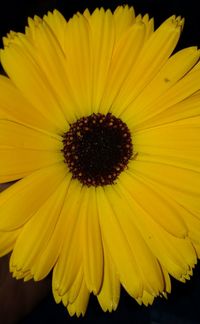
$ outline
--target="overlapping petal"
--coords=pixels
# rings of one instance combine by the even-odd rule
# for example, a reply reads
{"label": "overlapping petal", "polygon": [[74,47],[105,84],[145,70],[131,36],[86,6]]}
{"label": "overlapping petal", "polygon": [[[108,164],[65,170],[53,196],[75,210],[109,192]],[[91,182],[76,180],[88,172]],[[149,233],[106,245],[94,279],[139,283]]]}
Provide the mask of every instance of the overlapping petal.
{"label": "overlapping petal", "polygon": [[13,185],[7,189],[2,192],[0,196],[0,231],[11,231],[21,227],[27,222],[56,189],[59,184],[63,179],[68,171],[64,163],[58,163],[54,165],[34,172],[28,176],[17,182]]}
{"label": "overlapping petal", "polygon": [[[121,284],[139,304],[151,305],[156,296],[163,295],[171,291],[170,275],[183,282],[189,278],[200,254],[200,152],[200,67],[199,63],[200,53],[196,47],[187,48],[172,55],[185,21],[179,17],[171,16],[154,32],[153,20],[147,16],[135,15],[133,8],[120,6],[113,12],[100,8],[91,13],[86,9],[82,16],[79,12],[68,21],[57,11],[48,14],[42,19],[36,16],[28,21],[25,34],[10,32],[4,40],[4,47],[1,51],[1,62],[8,76],[0,76],[0,182],[20,180],[0,194],[0,256],[13,250],[10,262],[10,269],[16,278],[41,280],[53,270],[52,287],[56,302],[62,301],[71,315],[85,315],[90,293],[95,294],[104,312],[115,310],[119,302]],[[127,124],[132,138],[133,154],[127,166],[113,184],[95,187],[82,184],[69,171],[63,151],[63,137],[75,121],[93,114],[112,114]]]}

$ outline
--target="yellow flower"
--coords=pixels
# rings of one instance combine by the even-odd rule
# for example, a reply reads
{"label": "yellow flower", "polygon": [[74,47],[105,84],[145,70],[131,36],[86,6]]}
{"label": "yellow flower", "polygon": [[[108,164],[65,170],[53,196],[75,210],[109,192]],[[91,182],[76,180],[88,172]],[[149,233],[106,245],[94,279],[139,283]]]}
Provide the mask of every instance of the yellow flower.
{"label": "yellow flower", "polygon": [[62,301],[71,315],[85,313],[90,293],[96,294],[103,311],[117,309],[121,284],[138,303],[151,304],[156,296],[170,292],[170,275],[183,282],[189,278],[200,254],[200,77],[199,52],[196,47],[186,48],[172,55],[183,26],[183,19],[171,16],[154,32],[153,21],[148,15],[135,17],[133,8],[119,6],[112,15],[111,10],[96,9],[91,15],[87,9],[83,14],[78,13],[67,22],[59,12],[48,13],[43,19],[36,17],[29,19],[25,34],[11,32],[4,40],[4,47],[1,51],[1,62],[7,76],[0,75],[0,182],[18,181],[0,194],[0,254],[3,255],[11,251],[10,268],[16,278],[41,280],[53,269],[52,286],[56,302]]}

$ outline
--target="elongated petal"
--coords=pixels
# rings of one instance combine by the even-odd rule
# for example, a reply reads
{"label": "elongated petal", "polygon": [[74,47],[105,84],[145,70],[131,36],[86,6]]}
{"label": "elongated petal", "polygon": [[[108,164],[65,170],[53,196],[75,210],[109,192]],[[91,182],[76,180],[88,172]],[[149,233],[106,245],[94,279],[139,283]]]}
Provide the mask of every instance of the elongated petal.
{"label": "elongated petal", "polygon": [[29,149],[38,150],[53,151],[57,151],[61,150],[63,146],[62,141],[62,137],[52,135],[36,129],[14,122],[7,120],[0,120],[0,147],[4,147]]}
{"label": "elongated petal", "polygon": [[19,181],[1,193],[0,198],[0,231],[8,231],[16,229],[24,225],[34,214],[40,207],[57,188],[59,184],[63,179],[67,171],[66,166],[62,163],[58,163],[53,166],[37,171],[33,173],[29,176]]}
{"label": "elongated petal", "polygon": [[199,210],[200,206],[199,197],[200,193],[199,180],[199,172],[197,172],[184,168],[177,167],[166,163],[138,161],[134,161],[132,165],[130,164],[131,171],[141,174],[163,188],[164,192],[166,191],[171,196],[176,197],[176,201],[182,205],[188,207],[191,211],[195,210]]}
{"label": "elongated petal", "polygon": [[[200,101],[200,92],[198,89],[196,92],[183,100],[180,101],[171,106],[165,106],[163,110],[159,105],[159,110],[145,121],[143,124],[143,122],[139,125],[136,126],[133,122],[134,126],[133,127],[135,132],[140,131],[157,126],[172,124],[179,122],[179,123],[182,122],[186,124],[189,122],[190,124],[190,118],[198,117],[200,114],[199,99]],[[127,119],[129,119],[129,116],[127,114]]]}
{"label": "elongated petal", "polygon": [[5,120],[0,120],[0,152],[1,156],[0,163],[0,183],[16,180],[28,175],[32,172],[44,167],[51,165],[63,160],[63,155],[61,151],[63,145],[61,140],[55,138],[55,137],[38,130],[13,122]]}
{"label": "elongated petal", "polygon": [[[81,267],[72,285],[66,293],[61,297],[60,296],[60,301],[62,300],[63,303],[65,307],[66,306],[69,304],[70,304],[74,303],[78,296],[80,292],[80,291],[84,276],[83,275],[83,271],[82,267]],[[54,294],[58,293],[56,292],[58,291],[54,291]],[[59,295],[58,296],[59,298]]]}
{"label": "elongated petal", "polygon": [[79,292],[78,296],[77,297],[73,303],[69,303],[67,306],[67,309],[70,315],[72,316],[75,314],[76,314],[78,318],[81,314],[82,316],[85,314],[89,299],[89,292],[88,290],[85,282],[83,278],[82,283]]}
{"label": "elongated petal", "polygon": [[17,44],[12,44],[11,46],[7,47],[3,50],[1,50],[1,61],[3,66],[10,78],[21,92],[26,99],[31,102],[35,109],[39,111],[48,120],[56,126],[58,132],[62,132],[66,127],[66,122],[55,96],[54,97],[47,80],[42,73],[41,69],[27,51],[25,47],[22,47]]}
{"label": "elongated petal", "polygon": [[176,112],[176,107],[175,105],[191,96],[200,89],[200,69],[195,70],[189,73],[172,87],[171,87],[166,91],[161,96],[156,99],[145,108],[145,114],[136,117],[134,121],[129,121],[130,128],[133,125],[138,128],[144,126],[144,123],[146,120],[148,123],[148,119],[155,117],[158,114],[167,110],[171,106]]}
{"label": "elongated petal", "polygon": [[[64,47],[64,39],[61,45],[55,34],[57,27],[54,31],[55,24],[55,20],[60,19],[56,11],[45,19],[38,24],[36,20],[30,25],[29,30],[35,36],[31,40],[26,37],[20,36],[21,46],[26,46],[26,50],[35,62],[36,64],[40,66],[41,71],[41,75],[47,80],[52,93],[53,93],[59,104],[59,107],[68,122],[73,122],[76,116],[75,112],[77,109],[77,105],[76,98],[74,94],[74,91],[71,87],[68,74],[66,70],[66,55]],[[63,33],[66,29],[66,21],[64,26],[62,26]],[[50,18],[50,27],[48,22]],[[61,37],[63,38],[66,33]]]}
{"label": "elongated petal", "polygon": [[168,59],[175,47],[179,38],[182,25],[181,19],[177,19],[173,16],[165,21],[149,38],[144,45],[140,54],[128,76],[125,81],[122,88],[115,101],[113,105],[117,108],[118,114],[124,110],[137,96],[144,88],[155,76]]}
{"label": "elongated petal", "polygon": [[[44,252],[48,247],[51,241],[57,226],[59,222],[60,214],[65,196],[68,183],[65,178],[61,184],[49,198],[41,207],[35,214],[24,226],[15,245],[11,258],[11,264],[19,269],[24,272],[24,271],[31,270],[32,274],[35,275],[38,263],[38,258],[42,259],[44,256]],[[57,258],[60,250],[55,248],[55,250],[51,249],[51,256],[49,256],[49,260],[45,259],[46,267],[47,268],[46,275],[50,272],[51,269],[54,264],[51,264],[51,260],[54,259],[54,263]],[[61,244],[62,240],[57,237],[57,241]],[[32,265],[34,265],[34,271],[32,271]],[[56,251],[56,256],[54,252],[54,251]],[[44,260],[42,262],[44,265]],[[40,264],[40,269],[42,266]]]}
{"label": "elongated petal", "polygon": [[92,105],[91,106],[92,90],[92,70],[91,57],[90,38],[89,25],[87,19],[80,15],[76,15],[71,19],[70,19],[67,25],[65,37],[66,69],[69,77],[70,83],[72,89],[77,102],[76,112],[76,116],[80,117],[85,116],[91,113]]}
{"label": "elongated petal", "polygon": [[16,240],[19,235],[21,231],[21,229],[18,229],[18,230],[7,232],[0,232],[0,257],[5,255],[9,253],[13,248],[15,244]]}
{"label": "elongated petal", "polygon": [[97,296],[99,302],[103,310],[111,312],[111,311],[116,309],[118,305],[120,296],[120,284],[119,277],[117,273],[116,268],[112,260],[111,259],[106,245],[104,243],[104,264],[103,283],[101,289],[98,295]]}
{"label": "elongated petal", "polygon": [[153,220],[162,226],[166,230],[173,235],[177,237],[183,238],[188,234],[188,230],[181,216],[181,211],[178,205],[171,200],[154,187],[150,185],[142,179],[133,173],[127,174],[129,173],[124,173],[120,178],[120,184],[129,191],[131,195],[138,201],[145,197],[145,204],[143,205],[145,210]]}
{"label": "elongated petal", "polygon": [[44,17],[44,19],[47,23],[51,29],[55,37],[58,41],[64,53],[65,47],[65,31],[67,27],[67,22],[63,15],[57,10],[54,10],[53,13],[49,12]]}
{"label": "elongated petal", "polygon": [[139,270],[133,253],[125,235],[120,226],[119,221],[115,212],[111,206],[108,200],[107,196],[101,186],[97,191],[97,197],[98,209],[99,215],[103,238],[105,241],[112,259],[116,267],[119,277],[120,281],[125,288],[131,296],[137,297],[142,295],[142,291],[143,285],[141,277],[139,275]]}
{"label": "elongated petal", "polygon": [[200,129],[199,125],[200,121],[200,117],[195,117],[188,120],[178,121],[172,124],[147,129],[143,131],[139,132],[135,135],[135,140],[137,143],[135,146],[135,151],[139,150],[138,160],[144,161],[148,161],[153,162],[153,161],[193,170],[199,172],[200,170]]}
{"label": "elongated petal", "polygon": [[85,202],[85,208],[81,207],[81,212],[83,219],[83,257],[84,273],[85,281],[89,291],[94,292],[94,294],[97,294],[101,288],[103,276],[103,261],[104,263],[103,255],[103,251],[101,235],[98,212],[97,213],[96,194],[95,188],[87,189],[89,188],[83,188],[83,198]]}
{"label": "elongated petal", "polygon": [[180,205],[180,208],[182,212],[182,218],[183,218],[186,225],[187,225],[188,231],[188,235],[191,239],[192,243],[199,245],[200,243],[200,218],[196,217],[197,216],[190,211],[184,207]]}
{"label": "elongated petal", "polygon": [[[118,185],[117,192],[118,190],[127,203],[132,211],[135,216],[133,220],[137,219],[136,225],[144,239],[150,248],[152,252],[158,259],[161,264],[166,268],[169,273],[179,280],[184,281],[190,270],[196,263],[196,254],[194,249],[190,240],[185,238],[181,239],[180,238],[176,238],[167,232],[150,218],[147,212],[145,212],[144,208],[141,201],[137,199],[135,195],[129,195],[128,191],[123,189],[125,188]],[[124,201],[125,207],[126,205]]]}
{"label": "elongated petal", "polygon": [[[155,187],[155,181],[139,173],[139,177],[140,181],[144,182],[147,188],[152,188],[150,189],[154,191],[156,187],[158,192],[167,199],[167,200],[170,204],[172,203],[175,207],[176,205],[176,209],[187,227],[188,235],[191,239],[193,243],[198,245],[200,242],[200,221],[199,212],[193,212],[193,209],[185,206],[179,201],[177,201],[177,197],[169,191],[167,187],[163,186],[158,183],[157,182]],[[133,178],[139,178],[135,174]],[[169,227],[172,228],[172,226]]]}
{"label": "elongated petal", "polygon": [[[108,77],[108,73],[112,58],[114,48],[115,40],[115,27],[112,14],[110,10],[105,11],[102,7],[101,9],[96,9],[90,17],[89,22],[91,32],[90,35],[91,49],[92,67],[92,80],[91,78],[92,86],[92,112],[96,113],[99,109],[103,94],[106,87],[106,81]],[[109,107],[104,107],[104,109],[107,109],[107,113]]]}
{"label": "elongated petal", "polygon": [[44,116],[37,110],[35,109],[30,101],[26,100],[19,90],[16,88],[11,80],[4,76],[0,75],[0,89],[1,87],[0,96],[0,103],[1,101],[0,110],[0,115],[1,119],[7,119],[13,121],[13,120],[23,125],[29,126],[50,132],[52,136],[56,129],[55,125]]}
{"label": "elongated petal", "polygon": [[[109,70],[108,77],[106,81],[106,86],[105,90],[101,104],[100,111],[102,113],[107,113],[106,109],[112,107],[114,99],[115,99],[128,75],[135,64],[136,63],[136,59],[144,43],[145,31],[145,24],[140,21],[136,23],[124,33],[116,45],[114,50],[112,59]],[[113,108],[115,113],[116,108]],[[129,55],[131,51],[131,56]]]}
{"label": "elongated petal", "polygon": [[30,150],[14,148],[0,148],[1,159],[0,160],[0,182],[3,183],[20,179],[28,175],[30,175],[35,171],[42,169],[51,165],[56,164],[59,162],[62,163],[63,159],[63,155],[59,152],[40,151],[34,150]]}
{"label": "elongated petal", "polygon": [[63,230],[63,237],[65,238],[63,242],[61,251],[57,262],[54,268],[53,275],[53,291],[57,291],[58,295],[62,296],[66,293],[73,283],[80,269],[82,261],[82,243],[83,236],[81,226],[81,222],[80,217],[79,210],[81,206],[85,202],[81,199],[82,195],[81,188],[80,184],[76,181],[71,181],[66,197],[65,204],[61,213],[61,217],[65,216],[65,222]]}
{"label": "elongated petal", "polygon": [[[40,280],[44,278],[48,273],[49,271],[56,263],[60,254],[61,248],[65,241],[66,231],[66,221],[65,223],[66,217],[66,209],[65,209],[68,202],[66,201],[66,197],[67,193],[66,192],[63,203],[60,207],[61,207],[60,217],[59,217],[51,237],[48,242],[46,246],[36,258],[34,263],[31,268],[31,272],[34,276],[35,281],[36,280]],[[63,187],[64,185],[67,189],[71,181],[71,175],[67,173],[67,177],[64,180]]]}
{"label": "elongated petal", "polygon": [[135,15],[134,8],[127,5],[123,6],[125,7],[119,6],[115,9],[115,10],[113,15],[115,23],[115,24],[116,33],[115,31],[116,43],[122,36],[135,22]]}
{"label": "elongated petal", "polygon": [[168,19],[154,32],[154,21],[148,14],[135,16],[134,9],[126,5],[117,8],[114,12],[100,8],[91,13],[86,9],[83,14],[78,12],[68,22],[56,9],[42,18],[35,16],[29,19],[24,34],[11,31],[3,39],[4,49],[0,50],[0,60],[7,76],[0,76],[0,182],[19,180],[0,194],[0,256],[11,252],[10,270],[16,279],[40,281],[52,272],[52,290],[56,303],[62,302],[70,314],[80,316],[85,314],[91,292],[95,295],[104,311],[116,310],[120,296],[120,284],[141,305],[151,305],[157,295],[166,298],[171,291],[170,275],[182,282],[190,279],[200,254],[200,103],[200,51],[194,46],[180,51],[172,55],[182,30],[185,19],[173,16]]}
{"label": "elongated petal", "polygon": [[[124,235],[126,238],[127,244],[130,248],[136,262],[137,267],[138,271],[138,276],[137,281],[141,280],[143,289],[142,290],[142,295],[137,297],[141,298],[145,290],[155,297],[159,292],[163,291],[164,287],[162,272],[158,263],[155,257],[151,252],[149,248],[146,244],[142,236],[138,230],[133,219],[136,216],[131,214],[131,210],[126,207],[126,203],[120,193],[120,191],[114,188],[109,188],[112,190],[106,189],[106,194],[115,213],[117,221],[121,229],[121,235]],[[123,218],[120,216],[123,215]],[[119,189],[119,183],[118,186]]]}
{"label": "elongated petal", "polygon": [[191,47],[182,50],[171,56],[165,64],[153,79],[144,89],[138,97],[133,101],[122,115],[122,119],[125,115],[125,118],[130,115],[131,122],[137,124],[137,121],[147,117],[150,112],[148,108],[150,105],[153,110],[153,104],[156,113],[157,107],[153,102],[162,95],[187,73],[195,64],[198,60],[200,56],[200,52],[198,51],[196,47]]}

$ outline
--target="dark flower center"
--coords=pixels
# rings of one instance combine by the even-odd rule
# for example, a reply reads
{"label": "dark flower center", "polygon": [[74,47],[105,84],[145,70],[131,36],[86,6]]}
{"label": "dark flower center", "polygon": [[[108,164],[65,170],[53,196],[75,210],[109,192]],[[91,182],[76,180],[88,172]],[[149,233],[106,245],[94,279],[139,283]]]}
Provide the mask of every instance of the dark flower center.
{"label": "dark flower center", "polygon": [[74,179],[78,179],[83,185],[92,186],[101,186],[113,184],[119,175],[127,166],[129,160],[132,156],[133,152],[133,148],[130,131],[125,123],[121,119],[117,118],[110,113],[104,115],[99,113],[78,119],[75,123],[71,124],[68,132],[64,134],[63,142],[64,146],[63,151],[65,160]]}

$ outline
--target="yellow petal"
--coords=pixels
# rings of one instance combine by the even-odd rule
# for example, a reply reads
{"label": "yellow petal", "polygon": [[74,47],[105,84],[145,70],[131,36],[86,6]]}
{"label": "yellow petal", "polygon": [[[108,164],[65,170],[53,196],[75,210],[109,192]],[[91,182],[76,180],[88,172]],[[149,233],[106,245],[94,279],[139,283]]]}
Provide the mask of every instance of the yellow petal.
{"label": "yellow petal", "polygon": [[70,288],[62,297],[62,299],[61,299],[64,305],[65,306],[66,306],[70,303],[71,305],[76,300],[80,292],[81,287],[83,280],[83,271],[82,267],[81,267],[75,279]]}
{"label": "yellow petal", "polygon": [[[11,122],[7,120],[0,120],[0,152],[1,156],[0,163],[0,182],[6,182],[16,180],[21,178],[39,169],[53,164],[63,160],[63,155],[61,152],[63,145],[61,139],[61,137],[57,139],[50,135],[38,130],[35,130],[29,127],[21,125],[15,122]],[[16,136],[13,139],[13,134]]]}
{"label": "yellow petal", "polygon": [[82,262],[82,242],[83,238],[81,225],[82,225],[79,212],[81,205],[84,201],[82,199],[81,184],[75,180],[71,181],[66,197],[62,212],[60,217],[65,217],[65,222],[63,225],[62,235],[65,238],[63,242],[61,251],[57,262],[54,268],[53,275],[53,291],[57,290],[58,294],[62,296],[66,293],[73,283],[80,269]]}
{"label": "yellow petal", "polygon": [[29,126],[50,132],[51,132],[51,136],[57,130],[54,124],[49,119],[44,116],[37,110],[33,107],[31,102],[25,99],[19,90],[14,86],[13,82],[4,76],[0,75],[0,103],[1,101],[0,110],[0,118],[11,120],[13,120],[21,124]]}
{"label": "yellow petal", "polygon": [[166,293],[170,293],[171,291],[171,282],[170,277],[168,273],[164,267],[162,265],[162,269],[163,277],[165,283],[165,287],[164,292],[161,293],[164,295],[165,298],[166,294]]}
{"label": "yellow petal", "polygon": [[105,188],[105,193],[111,205],[116,217],[116,221],[117,221],[121,230],[121,235],[125,236],[127,243],[134,257],[138,271],[138,277],[134,280],[142,281],[143,291],[141,296],[133,296],[137,298],[142,297],[145,290],[151,294],[156,295],[164,289],[162,273],[160,266],[155,257],[149,248],[146,244],[142,236],[135,225],[135,221],[132,219],[136,216],[131,213],[131,209],[126,207],[127,203],[122,196],[120,191],[121,185],[118,184],[115,190],[115,186],[109,190],[109,188]]}
{"label": "yellow petal", "polygon": [[[21,47],[26,47],[26,52],[29,52],[32,58],[35,62],[42,69],[41,74],[43,78],[47,80],[52,93],[53,93],[58,102],[59,108],[62,112],[68,122],[73,122],[76,116],[75,112],[77,108],[76,98],[73,93],[75,91],[71,88],[68,74],[66,70],[66,55],[63,48],[59,42],[56,35],[55,35],[57,28],[54,31],[54,24],[49,27],[48,22],[48,17],[42,22],[38,24],[36,22],[31,25],[30,30],[34,34],[34,38],[32,42],[26,37],[20,36],[20,40],[22,43]],[[55,20],[58,14],[54,13],[52,19]],[[62,31],[65,31],[66,26],[62,26]]]}
{"label": "yellow petal", "polygon": [[200,51],[198,51],[196,47],[191,47],[184,49],[171,56],[153,79],[144,89],[141,93],[130,105],[127,110],[120,116],[126,118],[126,112],[130,117],[129,123],[136,125],[145,117],[147,119],[149,113],[153,111],[149,110],[149,106],[156,111],[157,107],[154,103],[155,99],[156,100],[170,88],[188,72],[195,64],[198,60],[200,56]]}
{"label": "yellow petal", "polygon": [[[146,26],[145,41],[147,41],[150,36],[151,36],[154,31],[154,20],[153,18],[149,18],[149,15],[147,14],[146,13],[142,19],[142,21],[145,25]],[[137,16],[136,19],[137,21]]]}
{"label": "yellow petal", "polygon": [[131,296],[137,297],[142,295],[142,289],[143,287],[142,278],[140,277],[137,262],[129,244],[127,240],[126,236],[119,223],[118,217],[115,213],[115,211],[108,200],[107,195],[101,187],[97,187],[97,200],[99,216],[103,239],[108,249],[112,259],[116,267],[116,270],[119,275],[120,281],[125,288]]}
{"label": "yellow petal", "polygon": [[142,297],[136,299],[136,300],[140,306],[141,305],[144,304],[145,306],[152,305],[152,304],[154,300],[154,296],[152,295],[148,292],[144,290],[143,293]]}
{"label": "yellow petal", "polygon": [[[56,10],[42,19],[36,16],[30,20],[24,34],[11,32],[3,40],[5,48],[0,53],[3,67],[10,78],[0,76],[0,182],[24,178],[0,194],[0,255],[14,250],[10,261],[10,268],[15,278],[41,280],[53,269],[53,293],[56,302],[63,302],[71,315],[84,316],[91,291],[96,295],[103,310],[115,310],[119,301],[120,283],[139,304],[152,304],[155,296],[166,296],[171,289],[169,274],[183,282],[190,278],[200,252],[199,176],[200,172],[199,131],[200,66],[197,62],[200,56],[199,51],[194,47],[183,50],[170,57],[175,47],[183,25],[181,18],[170,17],[153,33],[153,21],[148,15],[135,17],[133,8],[120,6],[112,15],[111,10],[97,9],[91,14],[87,9],[82,16],[79,12],[68,22]],[[109,112],[122,119],[129,127],[133,141],[134,156],[113,185],[101,187],[85,187],[73,177],[64,161],[62,137],[72,123],[81,117],[100,112],[105,114]]]}
{"label": "yellow petal", "polygon": [[73,316],[75,314],[76,314],[78,318],[80,315],[84,316],[84,314],[85,314],[89,299],[89,292],[86,286],[84,279],[83,278],[82,283],[79,292],[78,296],[77,297],[73,303],[67,305],[67,309],[70,315],[71,316]]}
{"label": "yellow petal", "polygon": [[9,253],[13,248],[15,244],[17,238],[21,231],[21,229],[18,229],[18,230],[7,232],[0,232],[0,257],[1,257]]}
{"label": "yellow petal", "polygon": [[200,244],[196,243],[193,242],[193,245],[197,254],[198,260],[200,257]]}
{"label": "yellow petal", "polygon": [[61,139],[61,137],[56,139],[55,137],[38,130],[13,122],[6,120],[0,120],[0,152],[1,156],[0,163],[0,182],[7,182],[19,179],[39,169],[56,163],[63,160],[64,158],[61,150],[63,146]]}
{"label": "yellow petal", "polygon": [[[147,106],[145,108],[145,115],[144,112],[139,116],[134,119],[136,120],[129,120],[129,127],[133,126],[138,128],[147,127],[146,121],[148,122],[149,119],[154,117],[158,114],[165,111],[170,107],[170,112],[171,110],[173,115],[173,108],[176,112],[176,104],[184,100],[192,95],[200,89],[200,69],[195,70],[187,74],[175,84],[167,90],[159,97]],[[189,110],[187,113],[190,114]]]}
{"label": "yellow petal", "polygon": [[196,261],[196,255],[190,239],[186,238],[183,239],[177,238],[170,234],[166,231],[149,217],[148,213],[144,210],[144,203],[142,199],[143,197],[139,199],[133,194],[125,190],[124,186],[119,185],[115,188],[120,194],[124,201],[124,205],[130,208],[130,216],[132,212],[132,219],[143,237],[146,243],[149,247],[162,266],[166,268],[169,273],[179,280],[184,281],[187,275],[191,268],[195,265]]}
{"label": "yellow petal", "polygon": [[[140,131],[139,132],[152,127],[164,125],[176,123],[178,122],[181,123],[181,122],[186,124],[191,121],[188,119],[191,118],[198,117],[200,113],[199,101],[200,99],[200,91],[196,91],[196,92],[183,100],[174,104],[174,105],[168,107],[168,106],[163,109],[159,109],[163,107],[160,106],[156,113],[150,117],[149,115],[147,120],[139,125],[135,126],[133,126],[134,130],[134,134],[135,132]],[[129,119],[129,123],[130,122],[129,115],[125,113],[123,117]]]}
{"label": "yellow petal", "polygon": [[24,281],[28,281],[28,280],[32,279],[32,276],[29,271],[24,272],[15,268],[10,267],[10,272],[12,272],[12,277],[18,279],[24,279]]}
{"label": "yellow petal", "polygon": [[200,130],[199,126],[200,122],[200,117],[194,117],[186,120],[174,122],[173,124],[164,125],[151,128],[135,133],[134,140],[137,144],[133,146],[137,152],[139,152],[137,159],[143,161],[148,161],[153,162],[153,161],[193,170],[198,172],[200,169]]}
{"label": "yellow petal", "polygon": [[58,41],[64,53],[65,45],[65,31],[67,27],[67,22],[63,15],[57,10],[54,10],[53,13],[49,12],[48,13],[48,14],[44,16],[44,19],[47,23],[51,29]]}
{"label": "yellow petal", "polygon": [[16,229],[20,227],[27,222],[56,189],[59,184],[64,178],[67,171],[65,164],[59,163],[54,165],[35,172],[21,180],[16,183],[1,193],[0,198],[0,231],[7,231]]}
{"label": "yellow petal", "polygon": [[148,180],[152,180],[155,185],[161,187],[165,191],[169,194],[167,195],[174,197],[179,204],[188,207],[189,210],[199,210],[200,206],[199,196],[200,194],[199,179],[199,172],[192,171],[185,168],[176,167],[165,163],[139,161],[135,160],[134,163],[130,163],[129,165],[131,172],[136,173],[143,176]]}
{"label": "yellow petal", "polygon": [[182,206],[179,207],[182,208],[182,216],[188,228],[188,235],[191,239],[192,243],[199,245],[200,243],[200,218],[198,218],[191,212],[184,207]]}
{"label": "yellow petal", "polygon": [[123,35],[135,22],[135,15],[134,8],[127,5],[123,6],[118,6],[115,10],[113,16],[115,24],[115,35],[116,43]]}
{"label": "yellow petal", "polygon": [[103,274],[103,261],[104,263],[103,254],[102,241],[99,222],[99,218],[97,210],[96,199],[96,192],[94,187],[89,188],[84,186],[82,190],[83,194],[84,206],[82,203],[81,210],[82,219],[83,235],[83,255],[84,275],[85,281],[89,291],[93,292],[94,294],[98,293],[102,284]]}
{"label": "yellow petal", "polygon": [[[106,86],[105,90],[99,111],[102,113],[106,113],[112,106],[115,98],[121,89],[124,85],[124,80],[126,80],[127,76],[130,72],[134,65],[135,65],[136,59],[140,51],[143,46],[145,34],[145,24],[140,21],[132,25],[132,27],[127,30],[120,39],[116,45],[114,49],[112,59],[109,70],[108,77],[106,81]],[[115,106],[112,110],[117,114]]]}
{"label": "yellow petal", "polygon": [[145,43],[132,69],[124,82],[123,86],[120,91],[113,104],[117,109],[118,114],[124,110],[139,94],[148,84],[155,76],[168,59],[175,47],[179,38],[182,26],[182,22],[179,18],[175,19],[174,15],[172,17],[165,21],[149,38]]}
{"label": "yellow petal", "polygon": [[179,208],[179,205],[174,202],[154,186],[150,185],[148,181],[146,181],[132,172],[130,173],[125,173],[121,175],[119,180],[120,184],[138,201],[142,201],[145,196],[144,201],[143,208],[149,215],[152,219],[154,221],[163,227],[167,231],[171,234],[177,237],[183,238],[188,234],[188,230],[181,216],[181,212]]}
{"label": "yellow petal", "polygon": [[117,98],[122,88],[126,87],[125,83],[127,78],[130,78],[130,75],[134,74],[138,64],[137,60],[143,47],[145,42],[149,37],[152,32],[152,20],[149,21],[148,15],[145,15],[144,18],[138,16],[135,22],[130,28],[126,30],[116,44],[115,47],[107,81],[106,82],[106,87],[102,102],[101,103],[101,112],[103,107],[107,107],[113,111],[115,115],[119,115],[121,111],[121,106],[115,103],[115,99],[118,100]]}
{"label": "yellow petal", "polygon": [[4,147],[2,146],[13,148],[31,149],[40,150],[53,151],[55,152],[61,150],[63,147],[62,141],[62,137],[52,135],[39,130],[34,129],[30,127],[12,121],[6,120],[0,120],[0,147]]}
{"label": "yellow petal", "polygon": [[[64,202],[61,206],[62,210],[61,211],[60,216],[57,222],[51,237],[47,244],[45,248],[39,256],[32,266],[31,270],[34,275],[34,279],[36,280],[40,280],[44,278],[47,274],[50,268],[56,263],[58,258],[59,258],[61,249],[63,244],[66,244],[67,239],[66,238],[68,234],[67,233],[69,224],[67,220],[66,221],[68,213],[69,209],[69,207],[68,209],[69,204],[67,196],[68,194],[68,190],[67,188],[67,192],[64,198]],[[70,172],[64,180],[63,185],[68,188],[70,186],[71,182],[71,175]],[[73,226],[72,229],[73,231]]]}
{"label": "yellow petal", "polygon": [[57,131],[61,133],[65,130],[66,126],[66,121],[62,113],[58,102],[53,94],[52,89],[42,71],[42,67],[37,65],[37,63],[27,50],[25,46],[20,46],[17,44],[12,44],[0,52],[1,56],[1,62],[5,70],[11,79],[17,87],[22,93],[25,98],[34,106],[35,110],[37,110],[48,120],[56,126]]}
{"label": "yellow petal", "polygon": [[[106,87],[106,81],[109,74],[108,73],[113,53],[114,46],[115,40],[115,27],[112,14],[110,10],[105,11],[101,8],[94,11],[89,20],[90,30],[90,36],[91,56],[92,60],[91,63],[93,68],[92,69],[91,90],[92,100],[91,104],[92,112],[97,113],[102,99],[103,93]],[[108,111],[108,107],[104,107]]]}
{"label": "yellow petal", "polygon": [[[171,192],[167,187],[163,186],[157,182],[155,184],[155,181],[141,174],[140,173],[139,177],[135,174],[134,174],[133,178],[137,179],[138,177],[140,181],[144,182],[147,188],[151,188],[151,190],[155,190],[157,187],[156,191],[166,198],[166,200],[173,204],[176,208],[176,209],[183,220],[186,226],[187,226],[188,236],[191,240],[192,244],[199,244],[200,242],[200,219],[198,210],[194,212],[192,207],[187,207],[179,201],[177,201],[177,195],[172,193]],[[178,227],[175,223],[173,226],[172,222],[169,221],[169,227],[168,231],[170,232],[170,228],[174,227],[175,232]],[[174,216],[173,221],[176,220]],[[135,172],[136,174],[136,169]]]}
{"label": "yellow petal", "polygon": [[17,148],[0,148],[0,152],[1,156],[0,163],[0,182],[3,183],[20,179],[30,174],[35,171],[45,168],[49,166],[63,161],[63,154],[60,152],[56,152],[37,150],[33,150]]}
{"label": "yellow petal", "polygon": [[[64,180],[51,196],[45,202],[36,212],[32,218],[25,224],[17,240],[12,254],[11,261],[12,265],[15,266],[23,271],[31,270],[32,275],[36,272],[32,270],[33,265],[35,270],[38,264],[37,259],[43,257],[44,251],[48,246],[54,234],[55,229],[59,220],[60,214],[65,196],[66,190],[68,183],[65,178]],[[56,256],[55,253],[55,249],[52,249],[50,258],[46,262],[47,274],[49,273],[57,258],[59,253],[59,249],[56,250]],[[62,241],[63,237],[57,237],[57,241]],[[54,258],[54,263],[49,262]]]}
{"label": "yellow petal", "polygon": [[101,289],[97,297],[100,304],[100,305],[104,311],[107,311],[111,312],[112,310],[116,310],[117,307],[119,302],[120,294],[120,284],[119,277],[117,273],[116,268],[110,257],[109,253],[106,246],[104,244],[104,266],[103,281]]}
{"label": "yellow petal", "polygon": [[71,89],[73,89],[74,98],[76,98],[77,105],[75,113],[78,118],[85,116],[90,115],[92,111],[92,106],[91,102],[92,94],[92,69],[91,58],[90,37],[90,33],[89,26],[87,20],[84,16],[80,15],[76,15],[71,19],[70,19],[67,25],[65,36],[65,51],[66,55],[65,66],[70,84]]}
{"label": "yellow petal", "polygon": [[[25,33],[28,38],[32,41],[35,41],[35,34],[36,28],[34,27],[38,27],[42,22],[42,18],[36,15],[34,15],[34,18],[32,18],[28,17],[28,26],[25,27]],[[14,36],[16,37],[12,37],[11,42],[17,42],[18,44],[19,39],[15,36],[19,36],[19,33],[16,33],[18,34]],[[6,43],[5,46],[10,44],[10,41],[7,45]]]}

